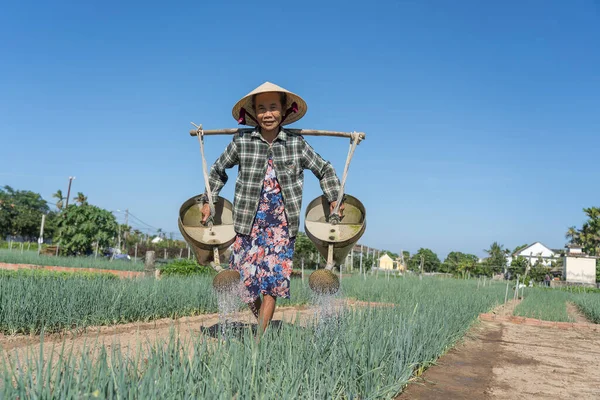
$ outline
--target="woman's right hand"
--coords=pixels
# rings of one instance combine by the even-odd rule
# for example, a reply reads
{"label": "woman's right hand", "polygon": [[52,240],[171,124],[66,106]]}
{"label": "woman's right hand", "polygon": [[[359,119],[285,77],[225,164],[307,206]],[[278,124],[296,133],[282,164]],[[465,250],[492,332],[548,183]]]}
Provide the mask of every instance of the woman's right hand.
{"label": "woman's right hand", "polygon": [[205,224],[210,215],[210,207],[209,203],[204,203],[201,210],[202,216],[202,223]]}

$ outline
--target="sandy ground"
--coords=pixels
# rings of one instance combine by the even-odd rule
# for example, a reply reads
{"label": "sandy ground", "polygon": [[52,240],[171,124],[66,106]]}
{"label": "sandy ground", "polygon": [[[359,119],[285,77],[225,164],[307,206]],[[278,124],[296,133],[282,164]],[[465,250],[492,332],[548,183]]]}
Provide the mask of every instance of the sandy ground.
{"label": "sandy ground", "polygon": [[[548,327],[514,323],[505,320],[496,322],[481,322],[471,329],[464,341],[439,359],[436,365],[430,368],[406,388],[398,399],[595,399],[600,398],[600,329]],[[516,303],[494,310],[495,314],[503,316],[511,315]],[[572,306],[568,313],[576,317],[576,322],[586,322],[584,317]]]}

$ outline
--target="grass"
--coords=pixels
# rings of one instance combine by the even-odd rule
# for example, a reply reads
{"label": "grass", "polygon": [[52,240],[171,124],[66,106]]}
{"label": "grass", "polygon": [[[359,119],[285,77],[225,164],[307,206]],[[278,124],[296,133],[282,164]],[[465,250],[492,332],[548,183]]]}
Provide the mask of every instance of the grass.
{"label": "grass", "polygon": [[[181,343],[175,334],[168,339],[166,345],[151,343],[144,345],[141,351],[128,354],[117,345],[109,349],[102,347],[95,356],[86,351],[75,357],[66,347],[61,353],[57,363],[42,361],[39,353],[32,353],[17,366],[16,361],[6,360],[0,368],[0,398],[172,398],[250,399],[285,398],[372,399],[391,398],[400,392],[415,371],[431,364],[460,338],[480,313],[488,310],[504,298],[504,285],[493,285],[478,289],[475,282],[429,278],[422,280],[411,278],[378,280],[354,277],[343,280],[343,293],[366,300],[388,301],[397,305],[392,308],[367,308],[345,313],[327,323],[315,323],[306,327],[284,324],[277,330],[269,330],[258,345],[248,330],[238,339],[211,341],[194,338],[192,343]],[[186,291],[205,290],[199,278],[174,279],[167,284],[176,286],[181,297]],[[162,296],[169,297],[171,292],[165,287],[161,287]],[[139,281],[139,285],[151,285],[145,281]]]}
{"label": "grass", "polygon": [[[97,325],[106,325],[139,321],[146,321],[168,317],[172,318],[205,313],[217,312],[217,302],[212,290],[212,276],[172,277],[156,280],[152,278],[122,279],[100,275],[94,277],[47,272],[41,274],[19,271],[15,273],[0,274],[0,331],[8,334],[23,333],[39,333],[42,329],[51,332]],[[310,290],[299,282],[292,280],[292,299],[279,301],[279,305],[306,304],[310,299]]]}
{"label": "grass", "polygon": [[57,266],[77,268],[85,268],[108,269],[130,271],[142,271],[144,267],[143,262],[138,262],[118,260],[111,261],[100,257],[96,259],[92,256],[88,257],[74,257],[37,255],[37,251],[22,251],[12,248],[14,250],[0,249],[0,262],[16,264],[28,264],[44,266]]}
{"label": "grass", "polygon": [[564,291],[551,290],[539,288],[526,288],[524,298],[514,310],[514,315],[539,319],[547,321],[568,322],[573,322],[573,318],[567,313],[566,303],[571,297],[569,293]]}
{"label": "grass", "polygon": [[575,318],[569,315],[567,311],[567,302],[571,302],[575,304],[579,310],[585,315],[587,319],[593,323],[600,323],[600,293],[594,289],[573,287],[571,288],[560,288],[556,289],[542,288],[526,288],[524,299],[514,310],[514,315],[518,316],[522,316],[549,321],[566,322],[574,322]]}
{"label": "grass", "polygon": [[585,294],[573,294],[571,298],[581,312],[585,315],[587,319],[594,323],[599,324],[600,322],[600,293],[589,293]]}

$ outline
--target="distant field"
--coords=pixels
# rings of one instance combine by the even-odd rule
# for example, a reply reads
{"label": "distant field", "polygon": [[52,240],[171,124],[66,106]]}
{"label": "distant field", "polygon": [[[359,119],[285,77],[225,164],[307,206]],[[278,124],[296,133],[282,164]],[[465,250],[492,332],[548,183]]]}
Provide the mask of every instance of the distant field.
{"label": "distant field", "polygon": [[143,271],[143,262],[139,261],[138,262],[118,260],[111,261],[101,257],[95,259],[93,256],[87,257],[46,256],[42,255],[38,256],[37,251],[22,251],[13,247],[12,251],[5,249],[0,249],[0,262],[15,264],[28,264],[44,266],[57,266],[77,268],[87,268],[108,269],[128,271]]}

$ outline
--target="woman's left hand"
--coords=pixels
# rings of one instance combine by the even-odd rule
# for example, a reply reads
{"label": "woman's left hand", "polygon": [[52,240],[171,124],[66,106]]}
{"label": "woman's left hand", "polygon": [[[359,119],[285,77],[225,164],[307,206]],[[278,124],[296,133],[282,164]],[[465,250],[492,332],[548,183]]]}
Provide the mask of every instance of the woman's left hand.
{"label": "woman's left hand", "polygon": [[[337,201],[334,201],[330,203],[330,214],[332,214],[337,204]],[[343,215],[343,210],[345,209],[345,205],[343,202],[340,206],[339,211],[339,216],[342,217]]]}

